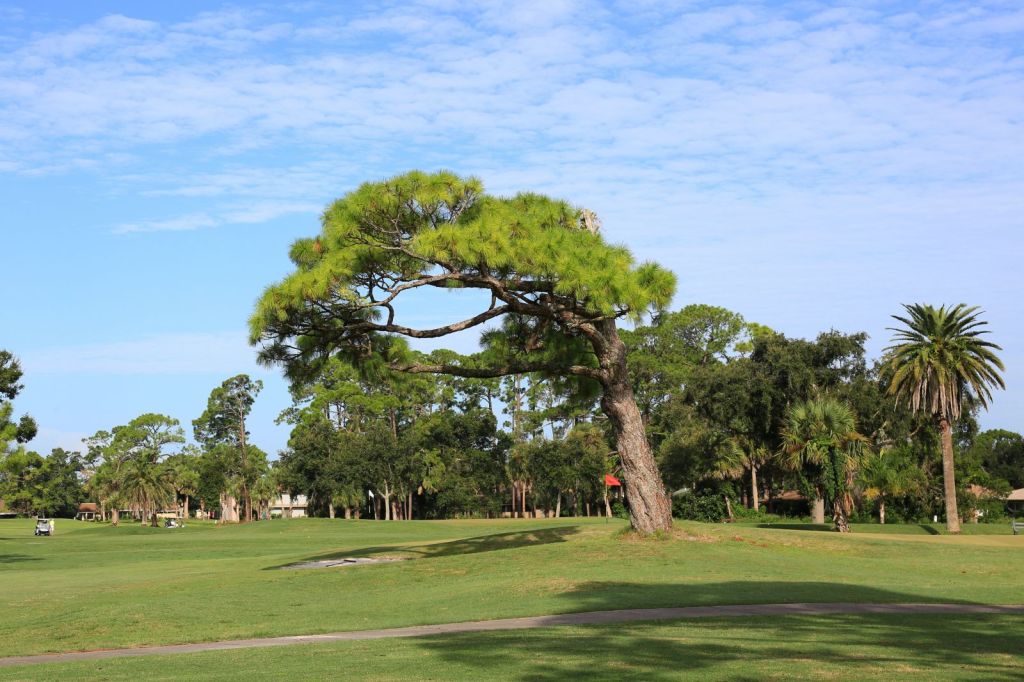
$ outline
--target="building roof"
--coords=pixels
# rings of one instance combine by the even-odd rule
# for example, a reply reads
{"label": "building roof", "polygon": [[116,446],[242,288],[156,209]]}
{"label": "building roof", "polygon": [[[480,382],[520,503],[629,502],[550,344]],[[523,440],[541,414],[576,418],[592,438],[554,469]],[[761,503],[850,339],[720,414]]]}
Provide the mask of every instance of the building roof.
{"label": "building roof", "polygon": [[1020,488],[1012,491],[1006,500],[1010,501],[1024,501],[1024,488]]}
{"label": "building roof", "polygon": [[79,504],[79,512],[99,512],[98,505],[99,504],[87,502]]}
{"label": "building roof", "polygon": [[968,491],[975,496],[981,498],[992,497],[996,497],[999,495],[994,490],[975,484],[970,484],[968,487]]}

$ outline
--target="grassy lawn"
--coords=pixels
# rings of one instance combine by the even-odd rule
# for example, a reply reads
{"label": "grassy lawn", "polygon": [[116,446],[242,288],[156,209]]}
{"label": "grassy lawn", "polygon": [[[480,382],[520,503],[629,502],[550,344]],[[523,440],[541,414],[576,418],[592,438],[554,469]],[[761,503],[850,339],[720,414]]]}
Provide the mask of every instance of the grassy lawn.
{"label": "grassy lawn", "polygon": [[937,616],[856,616],[790,617],[769,619],[723,619],[647,624],[579,627],[315,645],[112,660],[0,670],[0,679],[183,680],[372,679],[376,680],[585,679],[644,680],[705,679],[891,679],[915,676],[924,679],[1016,680],[1024,676],[1022,619],[1003,616],[963,616],[952,622]]}
{"label": "grassy lawn", "polygon": [[[970,534],[963,536],[839,534],[737,525],[681,524],[679,538],[639,541],[620,535],[621,523],[590,520],[379,522],[284,520],[232,527],[192,524],[180,531],[59,521],[53,538],[33,538],[30,520],[0,520],[0,656],[47,652],[350,630],[617,608],[804,601],[1024,603],[1024,536]],[[575,629],[571,631],[452,636],[446,639],[320,645],[316,656],[339,666],[356,650],[376,662],[377,677],[400,676],[402,666],[419,657],[424,678],[452,667],[465,677],[479,676],[476,653],[507,643],[512,652],[504,672],[514,678],[517,654],[525,665],[535,665],[532,641],[566,642],[565,670],[571,672],[604,654],[584,648],[587,635],[607,642],[609,652],[629,651],[633,641],[652,639],[666,658],[708,648],[736,658],[804,655],[804,673],[847,669],[817,651],[872,660],[882,655],[871,647],[900,648],[893,660],[933,665],[941,652],[923,649],[913,658],[920,638],[946,636],[951,644],[974,642],[978,676],[995,676],[1003,644],[1015,642],[1020,651],[1021,617],[887,617],[775,618],[768,630],[752,621]],[[176,657],[176,661],[233,669],[231,661],[279,660],[283,670],[310,662],[299,649],[226,652]],[[276,568],[290,562],[352,555],[408,556],[411,561],[338,569],[283,571]],[[96,662],[80,670],[134,670],[149,676],[158,659]],[[649,677],[639,660],[619,673]],[[898,639],[901,621],[919,623]],[[793,627],[809,639],[791,640],[786,633]],[[59,668],[46,665],[30,673],[44,676]],[[853,636],[859,622],[874,637]],[[464,642],[463,659],[447,642]],[[760,676],[768,670],[754,666],[748,672]],[[721,668],[738,676],[749,669]],[[851,625],[833,630],[836,621]]]}

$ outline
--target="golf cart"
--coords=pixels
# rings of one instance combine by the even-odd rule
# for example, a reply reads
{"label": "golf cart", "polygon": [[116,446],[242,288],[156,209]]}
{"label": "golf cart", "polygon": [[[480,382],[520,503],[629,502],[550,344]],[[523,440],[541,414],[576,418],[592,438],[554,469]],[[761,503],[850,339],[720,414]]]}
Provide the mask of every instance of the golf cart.
{"label": "golf cart", "polygon": [[51,519],[37,518],[34,533],[35,536],[39,536],[43,535],[50,536],[52,535],[53,525]]}

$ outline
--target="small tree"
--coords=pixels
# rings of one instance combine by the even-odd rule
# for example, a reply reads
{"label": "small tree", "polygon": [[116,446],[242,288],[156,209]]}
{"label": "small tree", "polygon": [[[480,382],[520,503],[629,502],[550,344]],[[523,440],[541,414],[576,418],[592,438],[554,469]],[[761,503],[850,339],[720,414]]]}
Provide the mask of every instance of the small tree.
{"label": "small tree", "polygon": [[[594,383],[601,389],[601,407],[612,425],[623,467],[633,526],[644,533],[671,527],[671,512],[628,376],[625,345],[617,333],[618,318],[638,320],[648,311],[665,307],[674,292],[675,276],[653,263],[635,264],[627,249],[607,244],[598,233],[594,214],[533,193],[504,198],[485,195],[480,181],[444,172],[433,174],[414,172],[382,182],[367,183],[326,209],[321,236],[297,241],[290,252],[296,271],[262,295],[251,321],[251,343],[261,345],[260,359],[265,363],[281,363],[293,377],[335,354],[406,373],[432,373],[481,378],[536,372]],[[412,291],[460,290],[483,292],[481,311],[465,319],[433,328],[414,328],[399,323],[398,302]],[[423,339],[438,338],[484,325],[504,317],[507,323],[488,337],[490,352],[470,362],[426,363],[410,358],[391,335]]]}
{"label": "small tree", "polygon": [[792,406],[788,411],[783,436],[784,447],[791,466],[807,478],[818,494],[823,493],[832,502],[834,528],[840,532],[848,532],[849,482],[863,454],[865,438],[857,432],[855,415],[847,405],[830,398],[818,398]]}
{"label": "small tree", "polygon": [[877,500],[879,504],[879,523],[886,524],[886,504],[892,499],[916,493],[925,486],[923,473],[906,455],[903,451],[896,449],[886,449],[870,455],[864,459],[859,475],[859,481],[864,490],[864,496],[871,500]]}

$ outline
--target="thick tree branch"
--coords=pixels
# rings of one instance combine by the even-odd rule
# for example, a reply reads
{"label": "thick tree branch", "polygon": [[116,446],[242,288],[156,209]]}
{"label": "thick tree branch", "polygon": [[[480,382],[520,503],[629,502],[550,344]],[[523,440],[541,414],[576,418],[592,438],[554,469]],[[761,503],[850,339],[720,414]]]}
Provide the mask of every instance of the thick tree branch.
{"label": "thick tree branch", "polygon": [[603,383],[607,381],[607,375],[602,370],[584,366],[575,365],[567,366],[544,362],[510,362],[505,364],[485,367],[466,367],[458,365],[438,365],[418,363],[406,364],[391,364],[390,369],[397,371],[416,374],[418,373],[443,374],[471,378],[492,378],[534,372],[568,373],[578,376],[584,376]]}
{"label": "thick tree branch", "polygon": [[390,323],[384,324],[379,324],[371,322],[359,322],[346,325],[346,331],[353,332],[373,331],[399,334],[413,338],[434,338],[443,336],[468,329],[510,312],[509,306],[499,306],[483,312],[475,316],[462,321],[431,329],[420,330]]}

